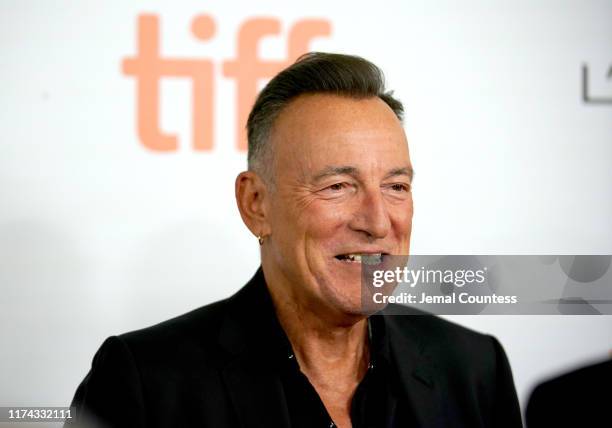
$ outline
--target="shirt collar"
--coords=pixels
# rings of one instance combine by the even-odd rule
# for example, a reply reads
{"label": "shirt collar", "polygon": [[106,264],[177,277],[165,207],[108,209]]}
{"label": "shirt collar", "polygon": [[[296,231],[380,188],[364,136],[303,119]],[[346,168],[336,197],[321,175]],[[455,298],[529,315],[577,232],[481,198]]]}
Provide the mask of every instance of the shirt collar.
{"label": "shirt collar", "polygon": [[[274,357],[279,359],[279,363],[286,362],[292,365],[298,365],[297,360],[289,340],[277,317],[270,294],[266,285],[266,296],[265,301],[261,308],[263,313],[264,321],[263,328],[269,328],[269,331],[264,333],[266,340],[262,345],[270,348],[267,349]],[[370,348],[370,365],[375,366],[382,364],[389,365],[391,361],[389,343],[385,318],[383,315],[377,314],[368,317],[368,337]]]}

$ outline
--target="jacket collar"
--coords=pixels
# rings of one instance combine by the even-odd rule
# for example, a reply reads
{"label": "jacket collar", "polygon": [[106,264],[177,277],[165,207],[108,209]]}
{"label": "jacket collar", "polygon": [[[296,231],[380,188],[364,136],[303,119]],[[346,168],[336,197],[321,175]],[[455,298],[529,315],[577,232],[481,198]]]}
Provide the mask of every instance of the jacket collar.
{"label": "jacket collar", "polygon": [[402,388],[408,403],[419,427],[436,427],[441,426],[438,420],[440,414],[438,406],[442,398],[437,396],[436,383],[436,375],[432,356],[428,354],[427,338],[416,329],[411,319],[405,317],[433,316],[403,308],[400,315],[390,307],[383,311],[390,340],[391,354],[401,380]]}
{"label": "jacket collar", "polygon": [[261,342],[262,338],[269,342],[269,334],[277,330],[269,328],[274,327],[273,306],[267,287],[261,266],[246,285],[227,300],[227,313],[222,326],[219,339],[222,346],[232,355],[241,354]]}
{"label": "jacket collar", "polygon": [[278,331],[283,332],[280,328],[262,271],[261,266],[250,281],[227,301],[227,313],[220,331],[219,341],[228,353],[228,359],[222,371],[222,375],[242,427],[270,427],[289,428],[290,420],[280,378],[274,369],[279,353],[283,351],[277,347],[282,343],[282,337],[278,337]]}

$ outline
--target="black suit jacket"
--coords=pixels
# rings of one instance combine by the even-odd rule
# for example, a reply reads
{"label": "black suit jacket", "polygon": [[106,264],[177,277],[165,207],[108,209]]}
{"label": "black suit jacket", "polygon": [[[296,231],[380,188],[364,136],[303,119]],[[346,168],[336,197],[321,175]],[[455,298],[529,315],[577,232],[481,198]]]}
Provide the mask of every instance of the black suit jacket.
{"label": "black suit jacket", "polygon": [[[72,405],[76,407],[76,423],[87,426],[130,427],[232,427],[289,428],[290,424],[280,379],[271,364],[266,335],[269,329],[261,312],[273,310],[261,268],[245,287],[229,298],[203,307],[179,317],[145,329],[108,338],[95,355],[90,371],[78,388]],[[436,317],[394,305],[386,309],[403,315],[384,315],[391,351],[407,401],[419,427],[521,427],[521,417],[510,368],[502,347],[495,338],[472,331]]]}

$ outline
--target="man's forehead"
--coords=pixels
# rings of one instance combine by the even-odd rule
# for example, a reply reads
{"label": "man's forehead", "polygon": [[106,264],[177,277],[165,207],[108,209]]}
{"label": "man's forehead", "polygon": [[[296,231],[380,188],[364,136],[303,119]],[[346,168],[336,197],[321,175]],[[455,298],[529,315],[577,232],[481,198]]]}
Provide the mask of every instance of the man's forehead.
{"label": "man's forehead", "polygon": [[315,175],[343,174],[362,175],[371,174],[375,167],[376,175],[385,174],[411,176],[410,162],[406,137],[401,124],[391,109],[380,98],[358,99],[317,94],[299,99],[282,112],[278,119],[271,136],[270,142],[276,158],[276,168],[283,174],[300,175],[303,180],[312,181]]}
{"label": "man's forehead", "polygon": [[323,126],[327,128],[341,128],[345,126],[353,127],[357,124],[368,125],[363,127],[362,132],[376,124],[380,128],[401,128],[401,123],[391,108],[380,97],[355,98],[347,96],[321,93],[304,94],[291,101],[280,113],[276,119],[273,130],[292,128],[319,130]]}

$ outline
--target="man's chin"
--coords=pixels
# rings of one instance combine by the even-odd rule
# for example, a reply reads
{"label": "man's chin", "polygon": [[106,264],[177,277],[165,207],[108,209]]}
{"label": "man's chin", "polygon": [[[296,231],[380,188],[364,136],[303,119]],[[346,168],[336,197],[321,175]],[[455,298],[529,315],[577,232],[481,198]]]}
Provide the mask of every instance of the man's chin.
{"label": "man's chin", "polygon": [[384,309],[387,305],[387,303],[378,303],[370,296],[368,297],[362,298],[360,303],[359,310],[361,314],[365,316],[369,316]]}
{"label": "man's chin", "polygon": [[359,292],[354,295],[349,296],[343,295],[337,295],[332,298],[328,299],[328,302],[338,311],[351,318],[362,318],[367,317],[385,308],[388,304],[384,303],[376,303],[372,297],[363,296],[360,289]]}
{"label": "man's chin", "polygon": [[327,278],[318,280],[319,295],[322,300],[324,305],[336,312],[340,312],[344,314],[348,317],[356,317],[361,318],[366,317],[384,308],[387,304],[376,304],[371,296],[365,296],[369,291],[363,289],[362,284],[361,269],[348,273],[343,271],[327,274]]}

